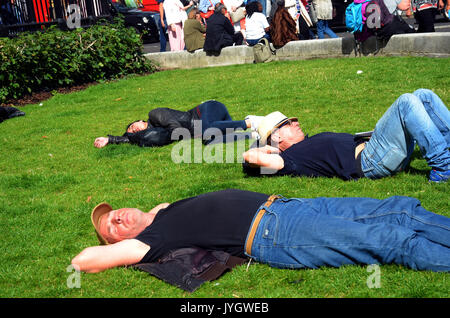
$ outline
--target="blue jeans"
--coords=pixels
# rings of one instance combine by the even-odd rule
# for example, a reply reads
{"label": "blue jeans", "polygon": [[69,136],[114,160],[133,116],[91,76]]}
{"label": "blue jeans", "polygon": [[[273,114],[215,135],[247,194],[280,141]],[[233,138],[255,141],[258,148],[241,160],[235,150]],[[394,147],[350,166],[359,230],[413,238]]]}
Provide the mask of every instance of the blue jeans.
{"label": "blue jeans", "polygon": [[317,34],[319,39],[323,39],[324,37],[324,33],[325,33],[331,38],[338,38],[338,36],[329,28],[327,20],[318,20],[317,25]]}
{"label": "blue jeans", "polygon": [[163,27],[161,22],[160,15],[159,13],[154,13],[154,19],[156,20],[159,32],[160,48],[160,52],[164,52],[166,51],[167,41],[166,37],[167,25],[166,19],[165,15],[163,19],[164,21],[165,27]]}
{"label": "blue jeans", "polygon": [[246,41],[249,46],[253,46],[255,45],[263,38],[265,38],[269,41],[271,41],[270,34],[266,33],[263,37],[258,39],[246,39]]}
{"label": "blue jeans", "polygon": [[365,198],[337,198],[291,199],[281,198],[268,207],[257,228],[249,257],[277,268],[318,268],[324,266],[337,267],[349,264],[400,264],[417,270],[450,271],[450,218],[432,213],[424,209],[417,199],[406,197],[392,197],[384,200]]}
{"label": "blue jeans", "polygon": [[366,177],[374,179],[391,175],[406,168],[410,160],[416,141],[429,166],[437,170],[444,171],[450,169],[450,112],[439,97],[431,91],[426,89],[420,89],[411,94],[404,94],[396,100],[377,123],[372,136],[362,152],[361,157],[361,167]]}
{"label": "blue jeans", "polygon": [[247,126],[244,120],[233,121],[225,105],[217,101],[213,100],[210,100],[203,103],[198,106],[201,115],[202,127],[202,132],[209,128],[216,128],[220,130],[223,134],[226,134],[226,130],[230,128],[234,130],[241,129],[246,130]]}

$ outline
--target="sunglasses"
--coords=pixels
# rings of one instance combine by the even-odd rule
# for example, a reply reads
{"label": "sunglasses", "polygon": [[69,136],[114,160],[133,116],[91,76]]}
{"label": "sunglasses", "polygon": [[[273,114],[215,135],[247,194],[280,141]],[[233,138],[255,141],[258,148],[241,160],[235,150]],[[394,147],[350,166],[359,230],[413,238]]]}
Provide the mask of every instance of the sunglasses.
{"label": "sunglasses", "polygon": [[279,129],[285,126],[290,125],[296,121],[292,120],[289,119],[286,121],[278,127],[276,128]]}
{"label": "sunglasses", "polygon": [[278,137],[278,132],[282,127],[286,126],[291,125],[296,122],[298,121],[289,119],[284,122],[272,132],[271,136],[276,137]]}

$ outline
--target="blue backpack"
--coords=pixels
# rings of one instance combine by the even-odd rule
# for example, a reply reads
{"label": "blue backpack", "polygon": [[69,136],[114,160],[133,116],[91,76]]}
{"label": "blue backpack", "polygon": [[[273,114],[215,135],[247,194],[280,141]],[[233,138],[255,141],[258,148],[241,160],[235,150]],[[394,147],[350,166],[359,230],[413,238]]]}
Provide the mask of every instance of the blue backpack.
{"label": "blue backpack", "polygon": [[[349,5],[346,9],[345,14],[345,21],[347,29],[352,33],[359,32],[361,32],[363,28],[365,17],[363,17],[363,8],[365,12],[365,7],[370,0],[354,0],[354,2]],[[363,7],[363,6],[364,4],[367,4]]]}

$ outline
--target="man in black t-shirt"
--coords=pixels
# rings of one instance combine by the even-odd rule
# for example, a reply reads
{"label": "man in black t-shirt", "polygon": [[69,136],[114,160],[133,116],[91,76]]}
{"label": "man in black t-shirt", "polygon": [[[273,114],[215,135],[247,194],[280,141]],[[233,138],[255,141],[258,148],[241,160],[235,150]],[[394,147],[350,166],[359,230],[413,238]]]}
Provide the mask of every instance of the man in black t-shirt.
{"label": "man in black t-shirt", "polygon": [[261,136],[259,143],[264,146],[257,148],[252,148],[243,154],[244,160],[244,171],[251,175],[266,174],[307,176],[312,177],[338,177],[344,180],[358,179],[365,176],[362,172],[359,155],[364,146],[363,139],[350,134],[326,132],[315,135],[311,137],[305,135],[299,125],[297,118],[289,118],[279,112],[274,112],[265,117],[259,124],[258,132]]}
{"label": "man in black t-shirt", "polygon": [[207,193],[181,200],[171,204],[165,203],[159,205],[147,213],[129,208],[114,210],[106,202],[93,209],[92,220],[100,241],[104,246],[88,247],[71,261],[75,268],[87,272],[96,272],[118,266],[156,262],[171,252],[186,248],[199,248],[204,250],[221,251],[240,257],[245,255],[259,262],[282,268],[317,268],[323,266],[337,267],[347,264],[401,264],[418,270],[450,271],[450,218],[426,211],[417,199],[406,197],[393,197],[382,200],[367,198],[318,198],[310,199],[288,198],[247,191],[231,189]]}
{"label": "man in black t-shirt", "polygon": [[313,177],[338,177],[345,180],[357,179],[363,177],[375,179],[392,175],[405,169],[409,163],[416,143],[432,169],[429,176],[430,182],[446,182],[450,177],[450,112],[440,98],[429,89],[420,89],[411,94],[403,94],[395,101],[378,122],[368,142],[358,136],[340,133],[321,133],[308,138],[301,129],[296,118],[289,118],[279,112],[273,112],[260,121],[257,130],[260,136],[260,147],[252,148],[244,153],[244,171],[249,174],[260,174],[293,175]]}

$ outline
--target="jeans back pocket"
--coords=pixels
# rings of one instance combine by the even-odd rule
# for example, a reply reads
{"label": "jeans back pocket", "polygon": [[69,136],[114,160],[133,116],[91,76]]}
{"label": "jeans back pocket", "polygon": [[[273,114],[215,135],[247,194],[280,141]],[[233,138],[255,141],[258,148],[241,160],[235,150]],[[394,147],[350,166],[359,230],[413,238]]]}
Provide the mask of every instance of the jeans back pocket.
{"label": "jeans back pocket", "polygon": [[381,160],[381,164],[387,169],[392,172],[394,172],[398,171],[401,165],[405,159],[406,158],[406,154],[401,150],[397,148],[390,148],[386,153]]}

